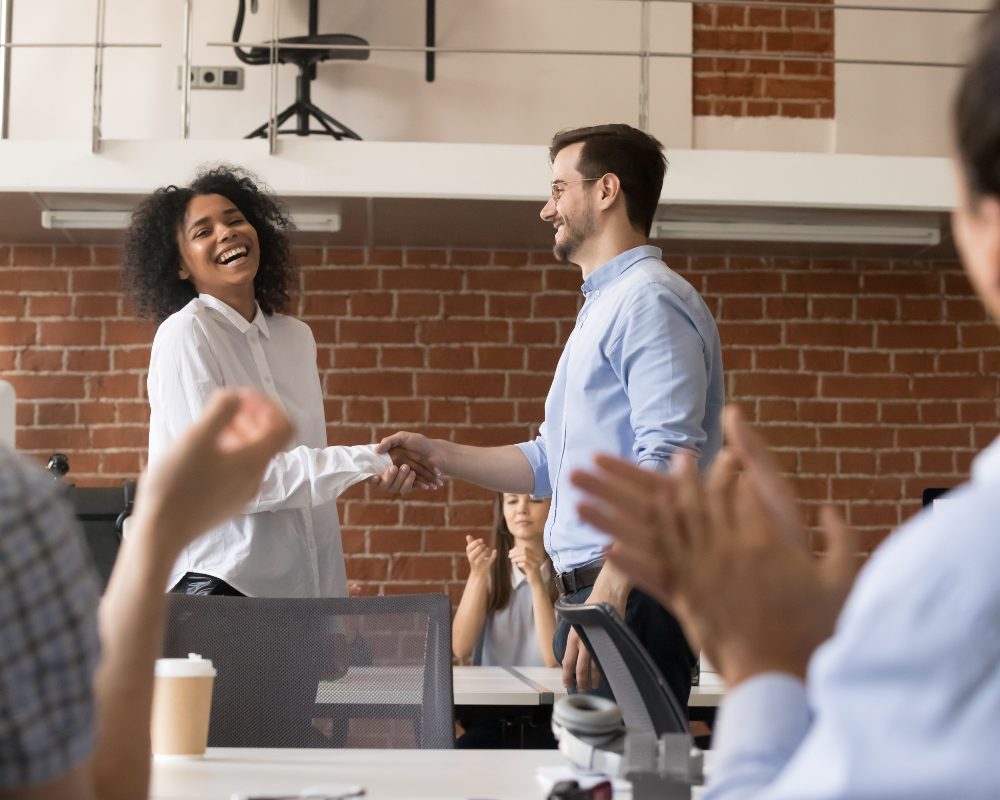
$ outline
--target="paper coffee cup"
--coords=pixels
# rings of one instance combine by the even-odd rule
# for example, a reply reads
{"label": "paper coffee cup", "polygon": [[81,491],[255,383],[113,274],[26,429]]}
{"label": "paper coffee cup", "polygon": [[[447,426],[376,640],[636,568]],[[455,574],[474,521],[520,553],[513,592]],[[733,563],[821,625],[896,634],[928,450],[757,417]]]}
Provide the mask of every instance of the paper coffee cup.
{"label": "paper coffee cup", "polygon": [[200,758],[204,756],[207,744],[213,682],[216,672],[211,661],[193,653],[186,659],[158,658],[155,667],[154,688],[151,727],[152,751],[155,756],[163,758]]}

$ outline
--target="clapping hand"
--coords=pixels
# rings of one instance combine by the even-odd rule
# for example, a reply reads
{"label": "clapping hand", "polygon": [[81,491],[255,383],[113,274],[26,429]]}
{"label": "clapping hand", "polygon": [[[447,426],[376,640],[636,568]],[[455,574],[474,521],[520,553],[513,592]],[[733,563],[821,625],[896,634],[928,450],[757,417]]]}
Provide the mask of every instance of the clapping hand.
{"label": "clapping hand", "polygon": [[525,576],[531,586],[542,581],[541,568],[544,562],[543,552],[536,548],[516,546],[510,549],[509,555],[511,562],[517,566]]}
{"label": "clapping hand", "polygon": [[730,686],[764,671],[782,671],[803,677],[814,649],[830,635],[857,572],[856,537],[831,507],[824,508],[820,519],[829,546],[826,555],[819,559],[802,546],[808,535],[789,503],[795,500],[762,443],[751,431],[736,408],[728,408],[723,419],[732,448],[720,452],[706,480],[701,479],[692,455],[676,452],[671,476],[657,474],[608,456],[598,456],[594,472],[574,472],[572,482],[590,496],[578,507],[582,520],[616,537],[608,559],[676,614],[694,646],[702,648]]}
{"label": "clapping hand", "polygon": [[466,538],[467,542],[466,554],[470,564],[470,578],[483,581],[487,579],[490,567],[497,558],[497,551],[488,549],[483,539],[474,539],[467,534]]}

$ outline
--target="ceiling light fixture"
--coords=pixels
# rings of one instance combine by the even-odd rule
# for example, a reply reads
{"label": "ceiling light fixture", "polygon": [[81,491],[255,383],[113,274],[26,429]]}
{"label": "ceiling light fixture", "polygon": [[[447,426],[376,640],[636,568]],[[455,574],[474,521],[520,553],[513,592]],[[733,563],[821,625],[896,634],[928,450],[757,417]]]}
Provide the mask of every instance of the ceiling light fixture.
{"label": "ceiling light fixture", "polygon": [[[41,217],[41,225],[47,229],[116,230],[121,230],[127,227],[131,215],[131,211],[61,210],[44,210]],[[341,230],[342,219],[339,211],[326,213],[296,213],[291,216],[298,231],[317,232],[337,232]]]}
{"label": "ceiling light fixture", "polygon": [[938,245],[941,240],[940,228],[930,226],[878,225],[851,225],[672,220],[658,220],[653,223],[651,238],[658,239],[787,242],[879,244],[890,244],[923,246]]}

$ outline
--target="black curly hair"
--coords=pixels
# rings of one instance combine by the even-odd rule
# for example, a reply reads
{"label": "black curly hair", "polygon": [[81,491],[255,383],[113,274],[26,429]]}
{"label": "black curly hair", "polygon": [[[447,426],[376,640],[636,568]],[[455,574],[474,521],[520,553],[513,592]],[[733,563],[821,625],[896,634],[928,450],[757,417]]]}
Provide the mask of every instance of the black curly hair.
{"label": "black curly hair", "polygon": [[193,182],[185,187],[169,186],[158,189],[138,205],[123,236],[121,280],[122,289],[132,300],[140,317],[151,318],[159,324],[198,295],[193,283],[177,276],[182,264],[177,237],[190,200],[197,196],[218,194],[231,201],[256,231],[259,245],[259,267],[254,280],[255,299],[264,313],[270,315],[285,308],[289,300],[288,288],[294,268],[287,232],[294,227],[285,209],[258,178],[245,169],[230,165],[201,169]]}

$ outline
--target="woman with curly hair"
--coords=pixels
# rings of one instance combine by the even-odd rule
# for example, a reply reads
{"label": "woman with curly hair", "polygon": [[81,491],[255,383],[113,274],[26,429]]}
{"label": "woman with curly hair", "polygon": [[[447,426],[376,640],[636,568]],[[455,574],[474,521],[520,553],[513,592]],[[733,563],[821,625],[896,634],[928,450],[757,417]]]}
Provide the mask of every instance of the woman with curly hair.
{"label": "woman with curly hair", "polygon": [[151,408],[149,462],[154,466],[169,444],[199,416],[210,395],[218,388],[251,387],[265,393],[287,413],[297,431],[293,440],[269,465],[260,493],[242,513],[186,548],[169,576],[172,592],[288,597],[347,596],[347,583],[335,498],[346,488],[366,478],[378,486],[405,494],[416,485],[437,488],[436,475],[399,450],[385,455],[378,446],[328,447],[322,393],[316,363],[317,347],[308,325],[280,313],[287,306],[292,260],[287,233],[292,223],[274,198],[247,171],[223,165],[200,173],[189,186],[160,188],[137,207],[124,237],[122,280],[140,315],[160,322],[154,341],[148,377],[148,392]]}

